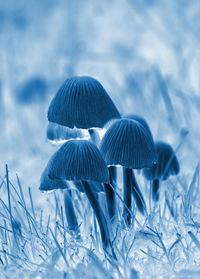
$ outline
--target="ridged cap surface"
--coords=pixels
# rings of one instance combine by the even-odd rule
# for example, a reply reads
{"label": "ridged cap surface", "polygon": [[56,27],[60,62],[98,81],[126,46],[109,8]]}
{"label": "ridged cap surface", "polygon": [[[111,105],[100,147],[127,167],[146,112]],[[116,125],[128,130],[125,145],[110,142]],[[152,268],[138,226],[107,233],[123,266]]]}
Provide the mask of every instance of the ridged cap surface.
{"label": "ridged cap surface", "polygon": [[67,180],[88,180],[100,182],[107,182],[109,179],[109,175],[107,167],[98,149],[95,145],[88,141],[84,140],[70,140],[62,145],[60,149],[53,155],[49,162],[48,172],[49,178],[59,178]]}
{"label": "ridged cap surface", "polygon": [[50,104],[48,112],[48,120],[55,123],[72,128],[74,127],[86,129],[96,127],[102,128],[105,123],[114,118],[119,118],[120,114],[109,96],[101,84],[95,79],[90,77],[84,76],[78,77],[73,77],[66,80],[60,88]]}
{"label": "ridged cap surface", "polygon": [[137,121],[129,119],[118,119],[109,127],[102,140],[101,147],[100,149],[103,157],[107,164],[108,165],[121,165],[128,168],[138,169],[152,166],[156,161],[155,151],[154,147],[154,143],[151,134]]}

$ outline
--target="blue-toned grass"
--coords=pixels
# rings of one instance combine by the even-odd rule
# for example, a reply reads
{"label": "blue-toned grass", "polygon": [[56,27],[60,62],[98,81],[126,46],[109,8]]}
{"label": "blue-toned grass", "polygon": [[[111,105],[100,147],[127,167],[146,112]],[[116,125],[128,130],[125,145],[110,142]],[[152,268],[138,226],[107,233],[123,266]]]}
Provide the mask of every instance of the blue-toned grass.
{"label": "blue-toned grass", "polygon": [[[97,278],[131,278],[145,278],[147,272],[155,276],[168,276],[168,278],[180,278],[183,269],[191,270],[192,274],[196,275],[198,271],[198,258],[200,247],[200,224],[198,220],[199,209],[195,194],[199,189],[199,179],[200,169],[198,164],[191,183],[188,189],[183,189],[180,181],[174,178],[165,183],[167,188],[160,204],[152,204],[152,209],[147,202],[148,216],[138,215],[137,208],[133,211],[134,221],[130,228],[126,228],[122,215],[124,204],[121,191],[120,180],[115,189],[116,194],[118,218],[112,227],[112,246],[117,259],[108,254],[103,253],[99,230],[90,207],[85,197],[74,188],[70,189],[76,204],[79,229],[77,232],[71,231],[67,224],[61,200],[62,194],[59,190],[48,195],[48,200],[44,208],[40,210],[32,197],[31,188],[28,189],[29,199],[25,198],[19,177],[17,176],[16,181],[10,181],[8,168],[6,165],[6,174],[2,181],[1,191],[7,191],[7,197],[0,198],[0,237],[1,241],[0,254],[0,268],[3,278],[19,278],[23,273],[26,278],[62,278],[76,278],[80,276],[84,278],[92,278],[94,271]],[[15,277],[11,277],[12,269],[17,267]],[[81,202],[78,195],[82,195]],[[109,212],[105,211],[106,217]]]}
{"label": "blue-toned grass", "polygon": [[[29,1],[20,0],[13,3],[2,1],[0,9],[0,34],[1,38],[0,53],[1,86],[0,107],[0,124],[1,129],[0,146],[1,167],[0,174],[0,278],[51,278],[92,278],[126,279],[161,278],[200,278],[199,260],[200,222],[199,202],[200,198],[199,179],[200,140],[199,125],[200,102],[199,93],[199,16],[200,6],[198,1],[114,1],[96,1],[92,2],[74,1]],[[151,196],[151,183],[143,178],[141,172],[133,171],[145,201],[145,215],[140,215],[139,206],[134,203],[130,211],[132,222],[128,229],[122,217],[124,206],[122,184],[122,169],[117,168],[117,179],[112,181],[110,193],[115,193],[114,200],[116,215],[112,225],[108,214],[112,215],[112,205],[106,208],[106,198],[99,184],[94,185],[108,223],[113,249],[117,259],[103,252],[99,228],[93,212],[79,184],[73,185],[69,182],[69,190],[72,196],[79,230],[74,233],[67,222],[62,189],[47,193],[38,193],[39,178],[50,154],[55,153],[60,145],[54,141],[74,138],[67,129],[50,130],[47,136],[52,138],[52,144],[45,142],[48,103],[61,82],[71,75],[91,75],[101,81],[122,115],[132,113],[144,116],[152,130],[155,141],[164,141],[175,147],[175,152],[180,162],[180,174],[165,181],[160,186],[160,197],[157,203],[153,202]],[[88,114],[75,113],[76,123],[83,124],[82,120],[95,111],[106,119],[99,105],[91,102]],[[43,85],[30,87],[23,86],[23,81],[28,81],[32,77],[45,77]],[[97,129],[87,131],[93,142],[99,144]],[[4,170],[4,166],[7,162],[10,169]],[[98,129],[99,135],[104,133]]]}

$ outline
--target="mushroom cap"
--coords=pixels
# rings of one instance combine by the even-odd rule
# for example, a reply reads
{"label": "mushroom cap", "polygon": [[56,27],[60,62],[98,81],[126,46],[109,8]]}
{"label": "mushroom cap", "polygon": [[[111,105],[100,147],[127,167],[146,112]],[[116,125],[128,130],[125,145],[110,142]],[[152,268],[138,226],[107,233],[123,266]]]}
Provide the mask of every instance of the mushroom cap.
{"label": "mushroom cap", "polygon": [[180,169],[179,163],[177,158],[171,146],[168,144],[164,142],[155,142],[155,147],[157,155],[157,163],[151,167],[143,170],[143,173],[147,180],[159,179],[162,178],[162,180],[166,180],[170,175],[176,175],[179,173]]}
{"label": "mushroom cap", "polygon": [[109,96],[101,84],[95,79],[91,77],[85,76],[79,76],[77,77],[72,77],[66,80],[60,88],[55,96],[51,102],[48,111],[48,121],[56,123],[71,128],[75,127],[79,128],[86,129],[97,127],[102,128],[106,122],[107,122],[111,119],[121,117],[117,109]]}
{"label": "mushroom cap", "polygon": [[154,144],[151,134],[147,131],[145,127],[136,120],[128,119],[118,119],[109,127],[102,140],[100,149],[103,157],[107,164],[108,165],[121,165],[127,168],[139,169],[152,166],[156,162],[156,158]]}
{"label": "mushroom cap", "polygon": [[48,191],[58,189],[64,189],[68,188],[66,181],[60,179],[54,178],[55,179],[50,178],[48,174],[49,168],[49,163],[48,163],[45,169],[42,174],[40,181],[40,185],[39,190],[44,191]]}
{"label": "mushroom cap", "polygon": [[57,178],[61,179],[74,181],[75,180],[86,180],[100,182],[109,182],[109,175],[107,167],[98,149],[95,145],[88,141],[84,140],[70,140],[62,145],[60,149],[53,155],[48,164],[48,176],[51,178]]}

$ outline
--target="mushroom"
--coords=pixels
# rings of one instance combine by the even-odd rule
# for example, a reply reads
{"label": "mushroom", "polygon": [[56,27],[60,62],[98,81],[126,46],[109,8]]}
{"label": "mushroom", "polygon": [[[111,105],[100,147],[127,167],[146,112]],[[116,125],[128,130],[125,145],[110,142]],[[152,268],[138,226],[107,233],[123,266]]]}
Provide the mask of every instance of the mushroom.
{"label": "mushroom", "polygon": [[109,178],[109,175],[107,167],[98,149],[95,145],[88,141],[84,140],[70,140],[62,145],[60,149],[53,155],[48,164],[48,178],[53,179],[58,178],[56,179],[75,181],[80,181],[86,195],[93,209],[98,222],[101,234],[103,246],[104,250],[105,249],[111,246],[109,232],[106,220],[102,210],[99,204],[95,194],[92,188],[93,186],[93,182],[104,183],[108,182]]}
{"label": "mushroom", "polygon": [[78,223],[77,218],[75,213],[71,196],[71,191],[69,188],[69,186],[65,180],[54,177],[55,178],[50,178],[48,174],[50,165],[50,163],[48,163],[44,171],[43,172],[41,177],[39,190],[44,191],[49,191],[57,189],[60,189],[65,191],[64,194],[64,200],[65,212],[68,225],[69,229],[76,232],[78,231]]}
{"label": "mushroom", "polygon": [[152,166],[156,160],[154,145],[152,137],[144,127],[137,121],[130,119],[124,119],[115,120],[112,125],[109,127],[102,140],[100,150],[105,161],[109,165],[119,165],[123,166],[123,189],[124,201],[125,205],[123,211],[124,218],[127,225],[131,225],[131,216],[130,212],[132,203],[131,200],[131,189],[133,173],[132,169],[139,169]]}
{"label": "mushroom", "polygon": [[[51,103],[49,107],[48,114],[48,119],[50,122],[50,126],[47,131],[47,136],[51,139],[55,139],[57,134],[59,133],[59,129],[55,129],[55,137],[52,129],[52,125],[65,126],[64,128],[69,129],[71,134],[75,127],[81,129],[88,129],[92,142],[99,146],[99,136],[95,128],[102,128],[107,121],[111,119],[121,117],[117,109],[109,96],[101,84],[95,79],[90,77],[84,76],[74,77],[67,79],[58,91]],[[79,132],[81,133],[79,137],[84,137],[84,133]],[[76,187],[77,182],[74,182]],[[73,136],[75,137],[75,133]],[[99,186],[95,183],[95,185]],[[97,188],[97,192],[99,191]]]}
{"label": "mushroom", "polygon": [[155,142],[155,147],[157,155],[157,163],[149,168],[143,169],[143,173],[146,179],[153,181],[152,188],[152,198],[156,203],[159,199],[159,189],[161,181],[163,181],[167,179],[170,175],[176,175],[179,173],[180,169],[179,163],[177,158],[171,146],[168,144],[164,142]]}
{"label": "mushroom", "polygon": [[119,118],[120,114],[109,96],[101,84],[95,79],[91,77],[87,76],[76,76],[68,79],[64,82],[51,102],[48,111],[48,121],[55,123],[71,128],[78,127],[76,128],[87,129],[93,142],[98,145],[98,134],[94,128],[102,128],[105,124],[105,123],[114,118]]}

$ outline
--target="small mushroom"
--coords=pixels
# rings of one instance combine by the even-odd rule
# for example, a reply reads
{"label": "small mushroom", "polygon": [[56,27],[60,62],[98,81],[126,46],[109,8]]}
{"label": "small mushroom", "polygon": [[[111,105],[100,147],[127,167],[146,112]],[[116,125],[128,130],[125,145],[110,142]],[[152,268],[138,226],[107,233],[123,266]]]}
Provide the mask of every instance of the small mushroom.
{"label": "small mushroom", "polygon": [[132,169],[139,169],[152,166],[156,160],[154,145],[152,137],[144,127],[137,121],[130,119],[120,119],[113,122],[113,124],[109,127],[102,140],[101,147],[100,149],[103,157],[107,164],[112,166],[119,165],[123,166],[123,175],[124,179],[123,183],[124,199],[125,204],[124,209],[124,214],[125,222],[130,226],[131,220],[131,216],[130,212],[132,203],[131,200],[131,194],[132,180],[133,174]]}
{"label": "small mushroom", "polygon": [[60,149],[53,155],[48,164],[48,178],[55,178],[64,180],[77,181],[81,181],[82,186],[93,209],[99,224],[102,240],[104,250],[111,245],[107,223],[104,215],[96,197],[95,193],[92,188],[93,186],[93,182],[105,183],[108,182],[109,176],[108,170],[106,165],[98,149],[95,145],[88,141],[82,140],[70,140],[62,145]]}
{"label": "small mushroom", "polygon": [[78,127],[76,128],[87,129],[91,137],[92,141],[98,144],[98,134],[94,128],[102,128],[105,124],[105,123],[114,118],[119,118],[120,114],[109,96],[101,84],[95,79],[91,77],[87,76],[76,76],[68,79],[64,82],[51,102],[48,111],[48,121],[55,123],[71,128]]}
{"label": "small mushroom", "polygon": [[43,172],[41,177],[39,190],[44,191],[48,191],[58,189],[64,190],[64,203],[66,216],[68,225],[70,230],[77,232],[78,230],[78,223],[77,218],[75,213],[71,196],[71,191],[66,181],[58,178],[50,178],[48,174],[50,165],[50,163],[48,163],[44,171]]}
{"label": "small mushroom", "polygon": [[156,203],[159,199],[159,192],[160,182],[167,179],[170,175],[176,175],[179,173],[180,169],[179,163],[177,158],[171,146],[168,144],[164,142],[157,142],[156,141],[155,146],[157,157],[157,163],[149,168],[144,169],[143,172],[145,178],[153,182],[152,187],[152,198]]}

